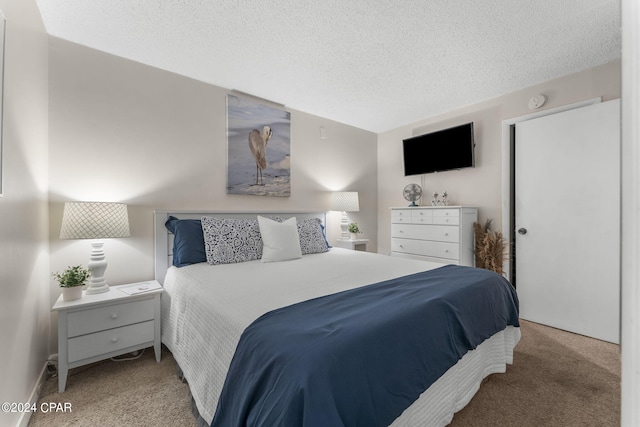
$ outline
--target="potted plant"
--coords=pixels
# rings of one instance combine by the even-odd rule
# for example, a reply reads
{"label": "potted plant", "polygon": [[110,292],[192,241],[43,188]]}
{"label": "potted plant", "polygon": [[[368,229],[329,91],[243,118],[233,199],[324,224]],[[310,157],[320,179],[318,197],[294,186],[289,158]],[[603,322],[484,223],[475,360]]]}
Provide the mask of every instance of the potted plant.
{"label": "potted plant", "polygon": [[71,301],[79,299],[82,297],[82,287],[91,275],[90,271],[78,265],[79,266],[70,266],[66,269],[61,274],[57,272],[52,274],[54,278],[58,281],[60,287],[63,288],[63,301]]}
{"label": "potted plant", "polygon": [[356,240],[357,238],[357,234],[361,233],[360,232],[359,228],[357,223],[350,223],[348,226],[348,231],[350,234],[351,241],[352,240]]}

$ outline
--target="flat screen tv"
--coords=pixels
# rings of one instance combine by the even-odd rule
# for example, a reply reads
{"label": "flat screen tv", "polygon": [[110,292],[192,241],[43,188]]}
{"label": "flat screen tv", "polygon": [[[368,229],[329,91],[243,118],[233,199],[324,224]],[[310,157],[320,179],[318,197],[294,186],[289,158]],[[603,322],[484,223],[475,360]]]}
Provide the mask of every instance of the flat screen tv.
{"label": "flat screen tv", "polygon": [[409,138],[403,140],[404,172],[405,176],[460,169],[475,166],[474,151],[474,131],[473,122]]}

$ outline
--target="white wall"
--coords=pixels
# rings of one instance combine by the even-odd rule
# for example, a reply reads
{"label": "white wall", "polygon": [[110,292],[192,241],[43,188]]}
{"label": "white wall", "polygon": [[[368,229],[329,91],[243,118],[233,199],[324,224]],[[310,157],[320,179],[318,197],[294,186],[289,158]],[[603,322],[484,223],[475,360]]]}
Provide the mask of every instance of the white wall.
{"label": "white wall", "polygon": [[622,379],[621,426],[628,427],[640,425],[640,347],[640,264],[638,260],[640,256],[640,72],[640,6],[636,0],[622,0],[622,44],[623,48],[622,71],[622,246],[622,259],[621,320],[622,330],[621,343]]}
{"label": "white wall", "polygon": [[[440,193],[446,190],[452,203],[478,207],[480,223],[492,217],[496,231],[502,229],[502,120],[531,113],[527,106],[529,98],[540,93],[545,94],[548,100],[542,109],[548,109],[600,96],[605,100],[620,98],[621,91],[620,76],[621,70],[619,60],[585,71],[550,81],[496,98],[392,130],[378,135],[378,252],[386,254],[390,252],[390,216],[389,207],[408,205],[402,196],[402,190],[406,184],[413,182],[423,185],[423,204],[429,204],[434,191]],[[476,144],[476,167],[467,169],[415,176],[403,177],[402,139],[418,134],[429,132],[470,121],[474,121]]]}
{"label": "white wall", "polygon": [[[330,205],[329,190],[359,190],[361,211],[351,216],[372,239],[370,250],[374,251],[377,222],[377,177],[376,134],[297,111],[291,110],[291,198],[226,195],[226,98],[227,90],[54,38],[50,42],[50,211],[51,267],[53,271],[88,261],[89,245],[88,241],[62,241],[58,239],[64,201],[73,200],[121,201],[129,204],[132,238],[107,241],[104,246],[108,261],[107,281],[116,284],[153,278],[153,209],[261,210],[282,211],[293,210],[327,211]],[[61,292],[51,280],[53,302]],[[337,214],[331,214],[329,226],[339,221]],[[320,139],[320,126],[326,128],[326,139]],[[331,237],[335,238],[338,231],[332,226]],[[54,330],[51,345],[55,347]]]}
{"label": "white wall", "polygon": [[[4,67],[3,173],[4,181],[4,194],[0,199],[0,340],[0,402],[28,402],[35,388],[48,356],[49,316],[49,288],[47,174],[48,163],[47,130],[47,39],[35,0],[0,0],[0,8],[7,19]],[[20,413],[0,413],[0,425],[16,425],[20,420]]]}

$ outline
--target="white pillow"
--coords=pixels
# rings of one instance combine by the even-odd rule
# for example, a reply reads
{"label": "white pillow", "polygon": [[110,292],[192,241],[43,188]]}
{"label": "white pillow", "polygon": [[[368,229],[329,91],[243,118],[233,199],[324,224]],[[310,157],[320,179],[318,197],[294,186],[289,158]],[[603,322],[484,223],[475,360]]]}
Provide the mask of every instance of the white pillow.
{"label": "white pillow", "polygon": [[258,222],[263,243],[262,262],[273,262],[297,259],[302,257],[296,218],[294,217],[282,222],[278,222],[264,217],[258,216]]}

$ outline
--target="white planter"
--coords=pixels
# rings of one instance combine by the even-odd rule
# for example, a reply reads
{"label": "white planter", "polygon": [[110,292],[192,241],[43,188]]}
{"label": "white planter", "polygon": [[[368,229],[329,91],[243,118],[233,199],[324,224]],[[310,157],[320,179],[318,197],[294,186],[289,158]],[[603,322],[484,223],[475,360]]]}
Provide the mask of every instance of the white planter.
{"label": "white planter", "polygon": [[357,233],[350,233],[350,240],[357,240],[358,238],[358,237]]}
{"label": "white planter", "polygon": [[82,291],[83,287],[81,286],[77,286],[75,287],[67,287],[63,288],[63,300],[66,301],[72,301],[80,299],[82,296]]}

